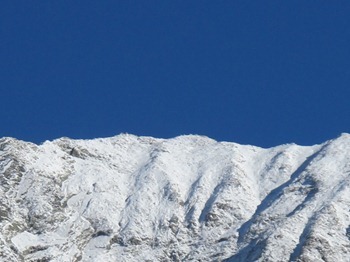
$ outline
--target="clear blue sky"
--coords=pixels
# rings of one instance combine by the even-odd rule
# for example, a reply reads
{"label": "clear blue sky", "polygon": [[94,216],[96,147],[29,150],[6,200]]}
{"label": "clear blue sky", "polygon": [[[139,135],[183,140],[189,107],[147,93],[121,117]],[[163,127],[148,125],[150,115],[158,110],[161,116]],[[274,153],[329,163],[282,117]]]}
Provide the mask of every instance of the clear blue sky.
{"label": "clear blue sky", "polygon": [[350,129],[350,1],[161,1],[86,1],[61,0],[57,1],[4,1],[0,4],[0,136],[10,136],[37,143],[63,136],[75,138],[88,138],[112,136],[122,132],[166,138],[184,134],[199,134],[222,140],[267,147],[290,142],[308,145],[322,142]]}

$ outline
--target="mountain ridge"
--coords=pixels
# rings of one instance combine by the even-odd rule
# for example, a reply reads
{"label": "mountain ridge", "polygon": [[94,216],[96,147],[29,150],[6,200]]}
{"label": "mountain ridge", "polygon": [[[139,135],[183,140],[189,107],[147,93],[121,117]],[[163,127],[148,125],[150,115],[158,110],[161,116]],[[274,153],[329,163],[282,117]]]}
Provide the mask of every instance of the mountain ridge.
{"label": "mountain ridge", "polygon": [[227,142],[218,142],[207,137],[192,135],[166,139],[160,139],[123,134],[114,137],[83,140],[61,138],[38,145],[7,137],[0,139],[0,227],[0,257],[7,261],[336,261],[350,261],[350,216],[348,206],[350,202],[350,134],[343,133],[337,138],[318,145],[306,146],[287,144],[269,148],[264,148]]}

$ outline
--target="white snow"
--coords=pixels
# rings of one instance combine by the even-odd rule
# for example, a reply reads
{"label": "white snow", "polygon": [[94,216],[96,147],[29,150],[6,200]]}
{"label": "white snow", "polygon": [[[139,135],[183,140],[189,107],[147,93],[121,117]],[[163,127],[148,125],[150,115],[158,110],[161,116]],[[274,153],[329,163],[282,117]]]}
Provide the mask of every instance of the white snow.
{"label": "white snow", "polygon": [[217,261],[350,261],[350,191],[350,135],[344,134],[337,138],[316,146],[301,146],[289,144],[267,149],[227,142],[219,142],[203,136],[182,136],[171,139],[159,139],[122,134],[111,138],[87,140],[75,140],[64,138],[45,142],[40,146],[10,138],[0,138],[0,258],[5,261]]}

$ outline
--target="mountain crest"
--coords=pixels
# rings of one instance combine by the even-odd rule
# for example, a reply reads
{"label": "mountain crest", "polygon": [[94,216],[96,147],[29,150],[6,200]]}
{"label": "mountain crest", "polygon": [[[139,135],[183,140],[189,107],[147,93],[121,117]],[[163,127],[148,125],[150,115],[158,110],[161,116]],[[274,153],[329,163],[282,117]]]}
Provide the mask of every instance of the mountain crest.
{"label": "mountain crest", "polygon": [[37,145],[10,138],[0,138],[0,253],[3,261],[350,261],[350,193],[350,134],[343,134],[337,138],[316,146],[299,146],[295,144],[288,144],[266,149],[252,146],[226,142],[218,142],[207,137],[190,135],[167,139],[160,139],[123,134],[110,138],[86,140],[63,138]]}

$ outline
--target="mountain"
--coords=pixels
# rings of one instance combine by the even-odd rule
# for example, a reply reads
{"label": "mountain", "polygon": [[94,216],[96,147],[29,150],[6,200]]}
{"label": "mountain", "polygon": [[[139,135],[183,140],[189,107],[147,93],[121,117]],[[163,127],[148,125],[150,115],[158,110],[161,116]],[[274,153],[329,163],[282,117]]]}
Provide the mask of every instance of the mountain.
{"label": "mountain", "polygon": [[4,261],[198,261],[350,261],[350,134],[345,134],[319,145],[307,146],[288,144],[266,149],[253,146],[226,142],[219,142],[203,136],[182,136],[171,139],[159,139],[122,134],[115,137],[89,140],[75,140],[63,138],[37,145],[11,138],[0,138],[0,258]]}

